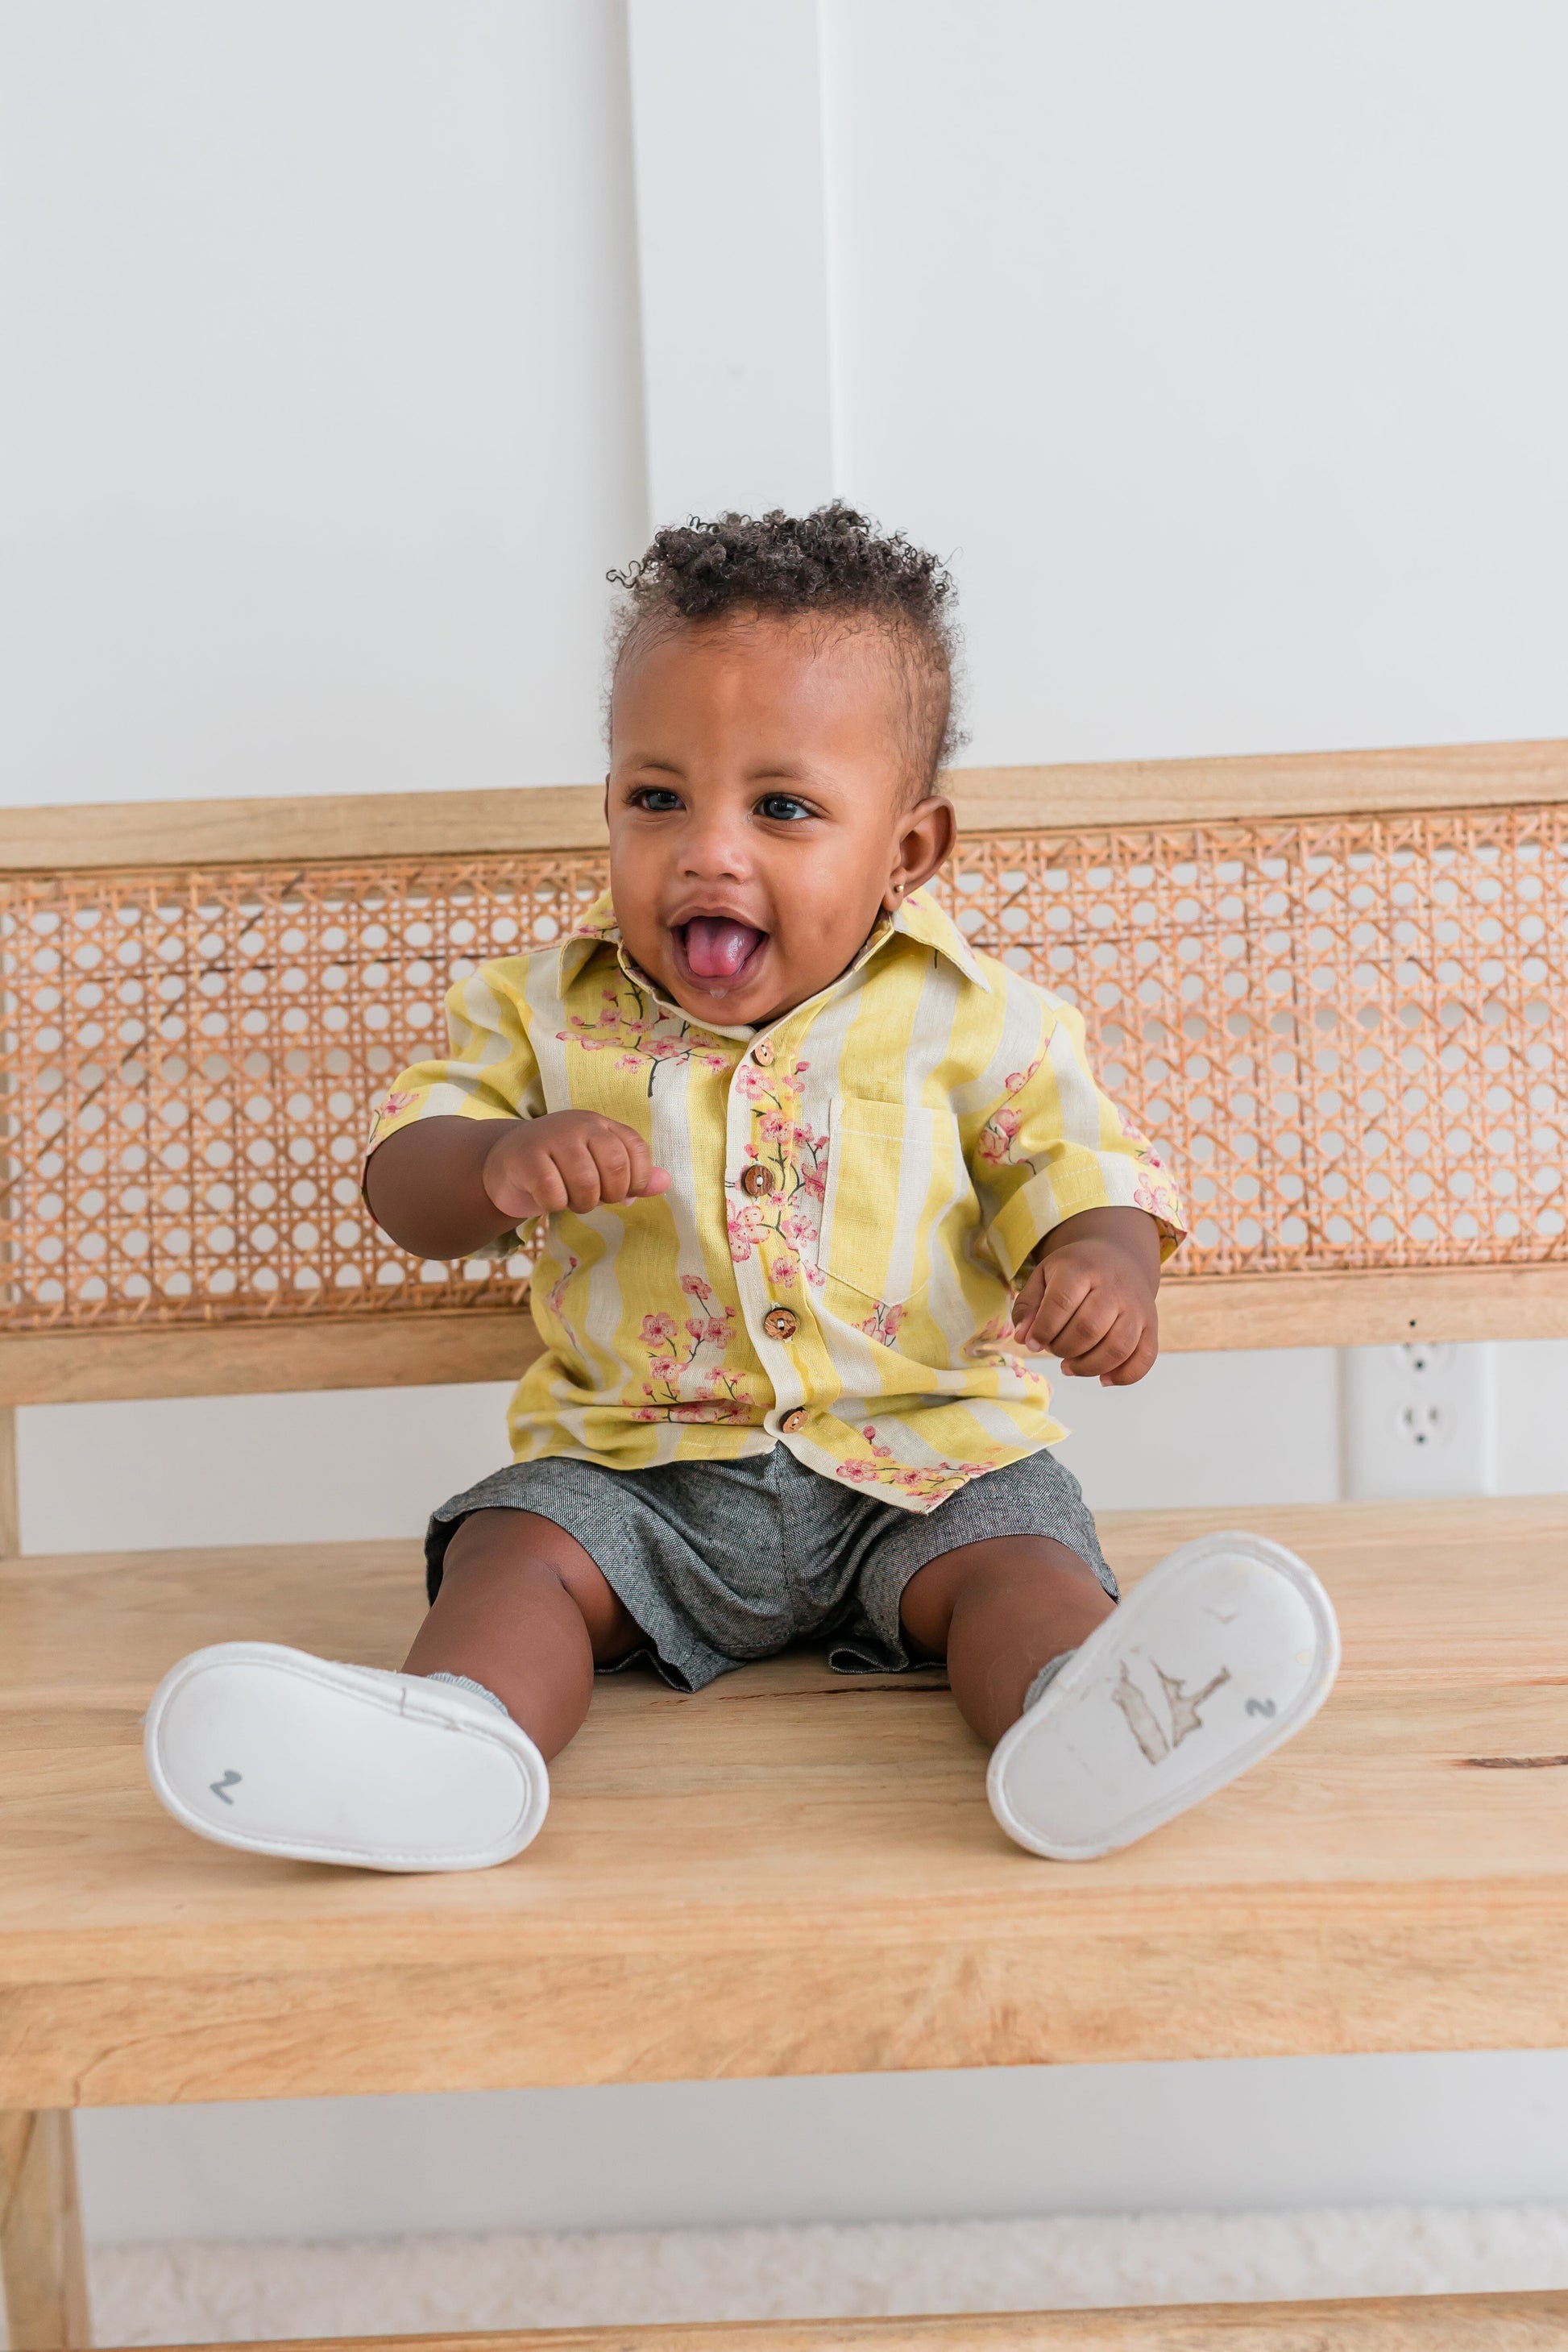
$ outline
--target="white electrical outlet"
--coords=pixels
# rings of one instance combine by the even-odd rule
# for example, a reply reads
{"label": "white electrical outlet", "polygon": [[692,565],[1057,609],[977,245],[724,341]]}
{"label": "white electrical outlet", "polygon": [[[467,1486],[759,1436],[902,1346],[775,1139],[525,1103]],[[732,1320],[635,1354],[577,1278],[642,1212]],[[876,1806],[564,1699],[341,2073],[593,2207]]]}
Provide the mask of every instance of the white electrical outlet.
{"label": "white electrical outlet", "polygon": [[1345,1495],[1352,1499],[1446,1497],[1492,1492],[1495,1474],[1495,1349],[1492,1343],[1441,1344],[1419,1342],[1342,1350],[1342,1433]]}

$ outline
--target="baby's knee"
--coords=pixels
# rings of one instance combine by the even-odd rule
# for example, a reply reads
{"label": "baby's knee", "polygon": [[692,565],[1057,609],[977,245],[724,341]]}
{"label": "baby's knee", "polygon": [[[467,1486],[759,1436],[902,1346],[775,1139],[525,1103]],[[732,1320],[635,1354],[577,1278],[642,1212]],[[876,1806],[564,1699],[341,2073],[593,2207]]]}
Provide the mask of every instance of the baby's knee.
{"label": "baby's knee", "polygon": [[979,1540],[941,1556],[920,1573],[921,1578],[953,1600],[961,1594],[1021,1582],[1026,1585],[1057,1580],[1099,1584],[1095,1572],[1078,1554],[1054,1538],[1021,1535]]}
{"label": "baby's knee", "polygon": [[922,1646],[939,1654],[943,1651],[955,1612],[967,1616],[1013,1603],[1030,1610],[1043,1598],[1064,1599],[1079,1593],[1110,1605],[1092,1568],[1068,1548],[1054,1538],[1029,1535],[984,1539],[943,1554],[922,1568],[905,1589],[900,1613],[905,1629]]}
{"label": "baby's knee", "polygon": [[539,1514],[503,1508],[475,1511],[461,1521],[448,1543],[442,1564],[442,1590],[502,1590],[510,1600],[566,1601],[581,1614],[597,1654],[637,1630],[595,1559],[573,1536]]}

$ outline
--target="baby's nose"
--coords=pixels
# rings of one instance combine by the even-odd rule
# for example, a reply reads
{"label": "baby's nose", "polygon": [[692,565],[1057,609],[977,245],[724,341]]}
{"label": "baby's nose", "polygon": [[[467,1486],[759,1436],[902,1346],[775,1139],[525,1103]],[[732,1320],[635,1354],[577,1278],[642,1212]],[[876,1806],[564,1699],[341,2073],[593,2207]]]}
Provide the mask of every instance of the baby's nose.
{"label": "baby's nose", "polygon": [[694,879],[741,878],[749,873],[751,865],[744,830],[740,824],[721,818],[709,818],[693,824],[686,833],[682,843],[684,872]]}

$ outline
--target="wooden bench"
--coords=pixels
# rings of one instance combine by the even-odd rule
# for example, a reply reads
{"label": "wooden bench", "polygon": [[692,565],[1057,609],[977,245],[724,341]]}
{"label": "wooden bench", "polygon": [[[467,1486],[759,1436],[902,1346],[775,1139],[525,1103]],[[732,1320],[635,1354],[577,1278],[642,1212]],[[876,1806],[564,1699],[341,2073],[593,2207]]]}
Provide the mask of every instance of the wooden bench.
{"label": "wooden bench", "polygon": [[[630,1677],[603,1688],[583,1736],[560,1761],[547,1831],[516,1867],[471,1876],[390,1879],[268,1862],[197,1843],[161,1813],[142,1780],[138,1717],[161,1671],[202,1642],[253,1636],[395,1664],[421,1611],[412,1542],[19,1559],[8,1467],[0,1601],[0,2230],[15,2352],[89,2342],[68,2118],[78,2105],[1061,2062],[1568,2043],[1568,1852],[1559,1768],[1568,1748],[1568,1499],[1249,1511],[1319,1568],[1342,1615],[1346,1665],[1335,1700],[1298,1744],[1148,1843],[1086,1869],[1054,1869],[1010,1847],[985,1811],[978,1748],[931,1682],[842,1682],[806,1656],[745,1670],[691,1699]],[[973,937],[1085,1003],[1102,1070],[1186,1177],[1197,1233],[1163,1297],[1167,1348],[1257,1347],[1568,1333],[1563,1076],[1568,745],[956,775],[964,843],[943,889]],[[555,792],[11,813],[1,848],[6,1128],[0,1403],[473,1381],[513,1375],[533,1349],[520,1267],[416,1266],[370,1229],[355,1190],[368,1100],[437,1026],[444,982],[463,961],[556,937],[604,874],[597,793]],[[838,2346],[1531,2346],[1565,2340],[1561,2296],[536,2335],[492,2344],[794,2352]],[[1124,1577],[1225,1512],[1110,1515],[1106,1549]],[[1507,1562],[1507,1612],[1477,1565]]]}
{"label": "wooden bench", "polygon": [[[384,2352],[1558,2352],[1568,2338],[1568,2294],[1512,2294],[1321,2301],[1270,2305],[1220,2305],[1045,2314],[957,2315],[946,2317],[675,2326],[378,2339]],[[342,2352],[342,2343],[293,2341],[255,2352]],[[377,2343],[360,2338],[356,2352],[377,2352]]]}

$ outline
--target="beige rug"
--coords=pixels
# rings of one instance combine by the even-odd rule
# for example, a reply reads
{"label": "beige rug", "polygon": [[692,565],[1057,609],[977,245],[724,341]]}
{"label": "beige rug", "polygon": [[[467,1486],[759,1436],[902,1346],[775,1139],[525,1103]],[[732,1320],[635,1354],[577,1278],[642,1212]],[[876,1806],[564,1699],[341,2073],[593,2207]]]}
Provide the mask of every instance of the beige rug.
{"label": "beige rug", "polygon": [[500,2236],[315,2243],[98,2247],[91,2257],[97,2339],[104,2346],[186,2345],[276,2336],[560,2326],[731,2317],[823,2315],[1535,2288],[1568,2286],[1568,2206],[1296,2210],[1267,2214],[1070,2218],[1005,2221]]}

